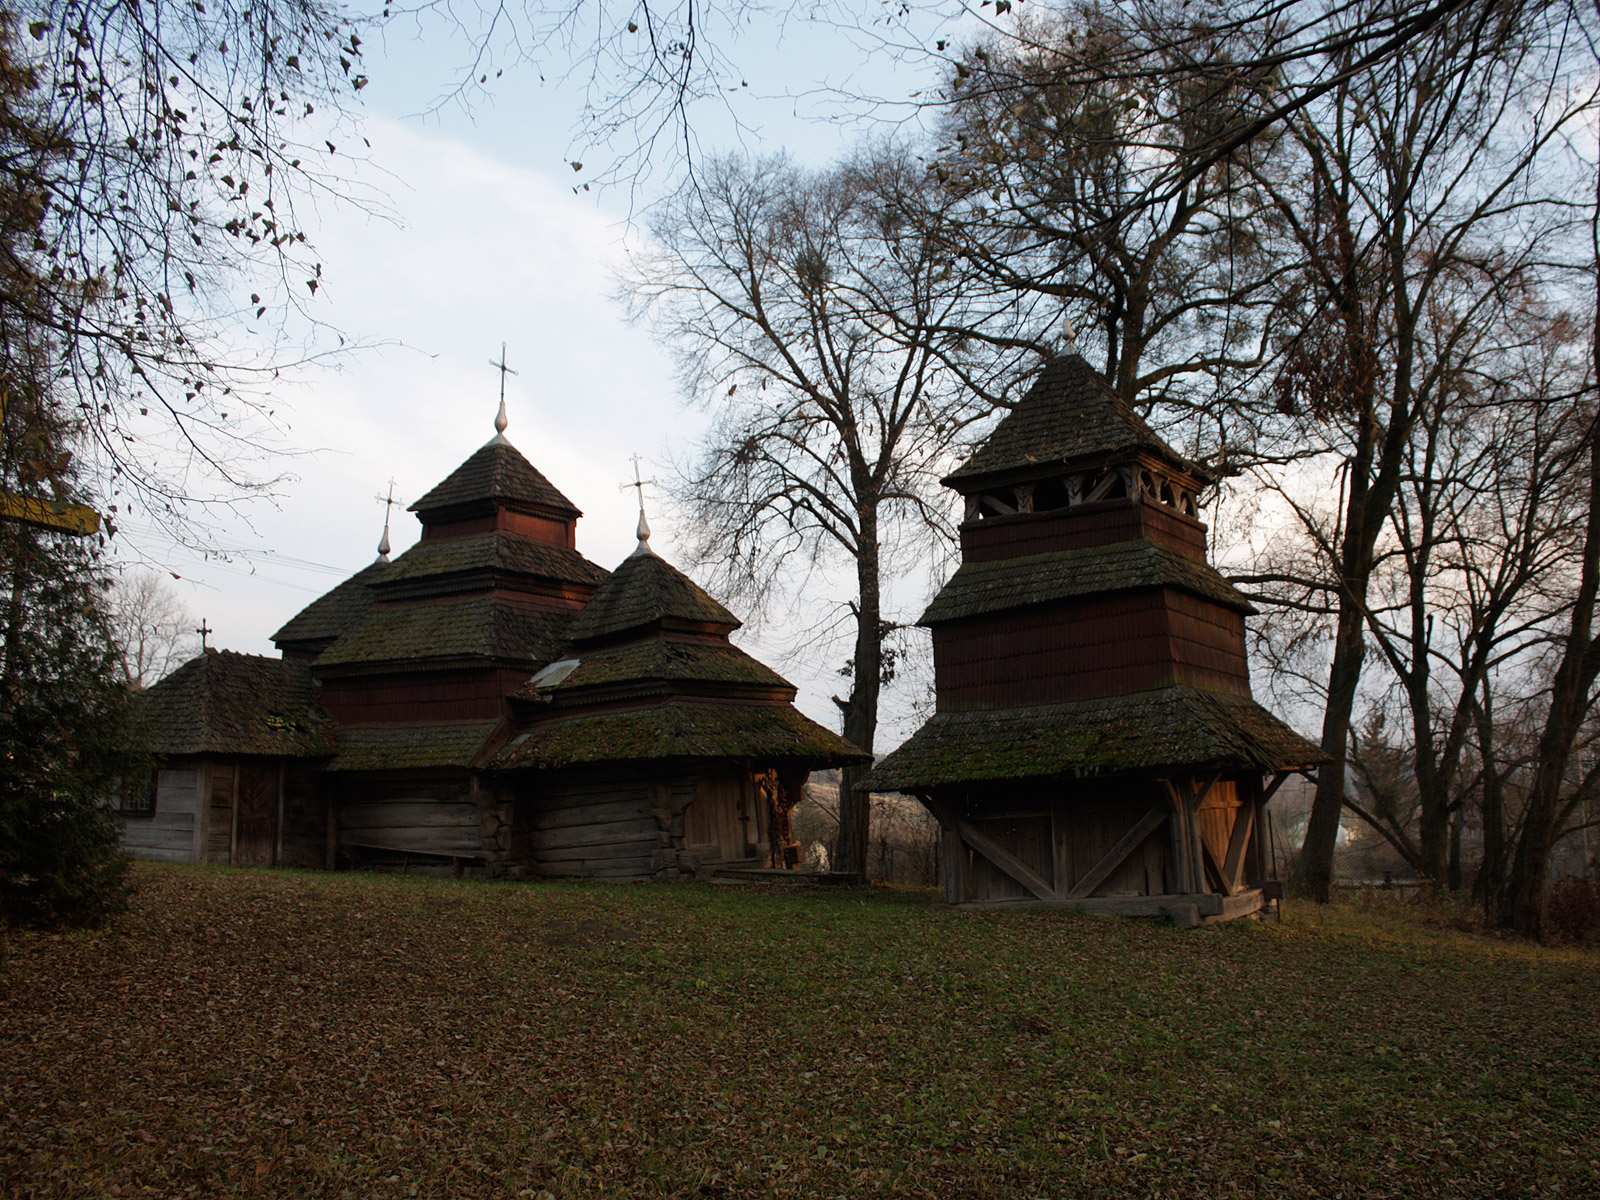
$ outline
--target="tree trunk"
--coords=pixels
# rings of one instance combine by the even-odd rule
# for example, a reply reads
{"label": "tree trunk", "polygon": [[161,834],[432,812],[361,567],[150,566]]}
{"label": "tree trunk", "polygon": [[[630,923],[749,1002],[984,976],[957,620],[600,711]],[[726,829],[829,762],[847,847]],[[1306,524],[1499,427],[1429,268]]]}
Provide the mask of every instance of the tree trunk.
{"label": "tree trunk", "polygon": [[1465,810],[1458,807],[1454,812],[1450,821],[1449,853],[1447,868],[1447,883],[1448,889],[1452,894],[1461,892],[1463,881],[1462,852],[1462,839]]}
{"label": "tree trunk", "polygon": [[1560,799],[1573,747],[1589,709],[1590,692],[1600,668],[1600,644],[1594,639],[1593,622],[1597,595],[1600,591],[1600,451],[1592,424],[1586,438],[1585,452],[1588,460],[1589,499],[1581,577],[1561,660],[1552,683],[1550,705],[1539,744],[1536,769],[1519,836],[1513,850],[1505,888],[1505,900],[1498,915],[1501,925],[1531,938],[1542,938],[1550,855],[1560,821]]}
{"label": "tree trunk", "polygon": [[1506,852],[1503,780],[1497,762],[1497,741],[1486,694],[1483,703],[1475,706],[1474,715],[1477,728],[1482,775],[1480,806],[1483,835],[1482,858],[1474,885],[1474,897],[1483,904],[1486,915],[1492,921],[1497,921],[1499,903],[1504,889]]}
{"label": "tree trunk", "polygon": [[1319,903],[1328,903],[1331,893],[1334,855],[1344,800],[1349,734],[1355,694],[1358,687],[1364,652],[1363,617],[1358,605],[1342,597],[1320,747],[1330,760],[1319,768],[1311,815],[1296,867],[1294,881],[1297,890]]}
{"label": "tree trunk", "polygon": [[[848,702],[841,704],[844,738],[868,754],[873,753],[881,690],[883,625],[881,615],[881,579],[876,505],[862,504],[860,516],[860,539],[856,561],[858,581],[855,648],[852,660],[853,685]],[[870,795],[854,790],[867,768],[848,765],[841,770],[839,802],[839,825],[835,869],[865,878],[870,842]]]}

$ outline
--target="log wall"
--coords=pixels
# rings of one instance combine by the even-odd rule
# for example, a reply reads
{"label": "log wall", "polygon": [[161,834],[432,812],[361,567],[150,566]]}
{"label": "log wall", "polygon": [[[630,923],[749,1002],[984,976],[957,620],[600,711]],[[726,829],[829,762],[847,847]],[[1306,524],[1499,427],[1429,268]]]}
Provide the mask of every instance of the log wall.
{"label": "log wall", "polygon": [[132,857],[157,861],[190,862],[199,858],[201,767],[190,765],[157,771],[155,808],[152,816],[128,816],[124,823],[123,846]]}
{"label": "log wall", "polygon": [[407,778],[341,781],[334,796],[335,842],[340,863],[351,865],[421,869],[457,870],[485,863],[497,848],[485,836],[483,806],[468,776],[453,778]]}
{"label": "log wall", "polygon": [[552,877],[588,877],[618,879],[649,879],[662,869],[661,851],[670,846],[670,836],[656,813],[656,788],[642,769],[621,767],[559,772],[533,782],[526,793],[529,867],[533,874]]}

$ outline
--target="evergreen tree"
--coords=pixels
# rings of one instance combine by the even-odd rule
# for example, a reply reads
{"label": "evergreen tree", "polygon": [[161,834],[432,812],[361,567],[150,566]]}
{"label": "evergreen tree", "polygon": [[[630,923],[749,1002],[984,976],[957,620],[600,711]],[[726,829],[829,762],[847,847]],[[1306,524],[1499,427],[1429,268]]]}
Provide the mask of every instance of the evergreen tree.
{"label": "evergreen tree", "polygon": [[[127,893],[127,864],[119,848],[119,820],[112,804],[124,782],[148,777],[128,756],[128,692],[119,679],[118,657],[109,630],[100,541],[25,523],[13,513],[0,521],[0,917],[14,923],[95,925],[120,907]],[[79,492],[80,480],[70,447],[82,432],[59,387],[60,323],[53,320],[69,297],[61,281],[42,268],[38,246],[48,207],[45,182],[69,154],[70,141],[47,116],[34,70],[17,57],[14,24],[0,21],[0,405],[0,493],[41,502],[71,502]]]}

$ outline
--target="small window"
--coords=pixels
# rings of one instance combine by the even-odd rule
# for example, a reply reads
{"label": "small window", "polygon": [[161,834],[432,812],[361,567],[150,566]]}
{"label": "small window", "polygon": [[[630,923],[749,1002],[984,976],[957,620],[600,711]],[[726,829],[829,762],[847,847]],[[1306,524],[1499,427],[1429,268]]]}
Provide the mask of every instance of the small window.
{"label": "small window", "polygon": [[1035,486],[1033,494],[1033,511],[1038,512],[1054,511],[1069,506],[1070,500],[1066,480],[1062,478],[1054,478],[1041,481]]}
{"label": "small window", "polygon": [[136,778],[126,781],[122,790],[120,811],[126,816],[151,817],[155,815],[160,772],[153,769],[145,780]]}

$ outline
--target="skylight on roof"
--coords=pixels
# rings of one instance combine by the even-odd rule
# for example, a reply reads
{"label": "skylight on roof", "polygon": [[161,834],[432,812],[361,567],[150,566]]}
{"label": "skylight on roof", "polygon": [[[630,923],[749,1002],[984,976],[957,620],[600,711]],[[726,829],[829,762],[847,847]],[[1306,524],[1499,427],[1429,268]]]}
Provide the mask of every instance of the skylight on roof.
{"label": "skylight on roof", "polygon": [[534,675],[530,681],[533,687],[554,687],[563,682],[580,664],[580,659],[566,659],[551,663]]}

